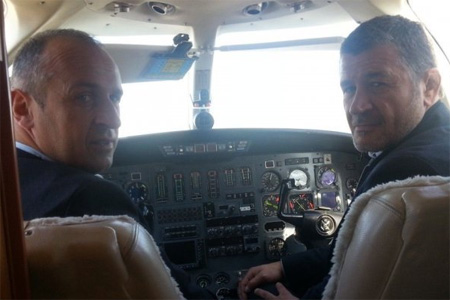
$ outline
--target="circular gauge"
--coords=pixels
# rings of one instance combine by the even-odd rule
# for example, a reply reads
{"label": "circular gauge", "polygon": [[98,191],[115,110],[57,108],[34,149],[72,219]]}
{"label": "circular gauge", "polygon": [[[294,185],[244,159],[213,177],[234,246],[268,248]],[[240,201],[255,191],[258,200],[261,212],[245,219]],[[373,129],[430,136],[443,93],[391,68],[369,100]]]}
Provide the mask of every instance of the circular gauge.
{"label": "circular gauge", "polygon": [[286,210],[285,213],[295,215],[299,215],[303,212],[307,210],[313,210],[314,206],[313,195],[309,193],[303,193],[305,194],[301,194],[291,195],[289,198],[288,204],[285,210]]}
{"label": "circular gauge", "polygon": [[278,259],[285,255],[286,253],[287,248],[286,244],[284,240],[280,238],[275,238],[271,240],[268,245],[268,252],[271,258],[275,258]]}
{"label": "circular gauge", "polygon": [[289,175],[290,180],[291,179],[294,179],[294,185],[299,188],[303,188],[307,186],[308,182],[308,176],[306,172],[300,169],[296,169],[292,171],[291,171]]}
{"label": "circular gauge", "polygon": [[263,174],[261,178],[261,182],[262,190],[266,192],[270,192],[274,191],[279,187],[280,183],[280,178],[278,174],[274,172],[270,171],[268,171]]}
{"label": "circular gauge", "polygon": [[221,285],[228,284],[230,281],[230,277],[227,273],[221,272],[217,274],[216,275],[214,279],[214,280],[216,284]]}
{"label": "circular gauge", "polygon": [[196,282],[199,287],[204,288],[205,288],[211,284],[212,280],[210,276],[205,274],[202,274],[198,276]]}
{"label": "circular gauge", "polygon": [[148,189],[147,185],[141,182],[132,182],[126,187],[126,191],[130,197],[133,202],[137,204],[144,202],[148,199]]}
{"label": "circular gauge", "polygon": [[233,292],[228,288],[221,288],[217,290],[216,294],[216,298],[219,299],[233,299]]}
{"label": "circular gauge", "polygon": [[317,175],[319,180],[318,183],[323,187],[328,187],[333,186],[336,182],[337,178],[335,170],[331,167],[321,167],[318,171]]}
{"label": "circular gauge", "polygon": [[269,217],[276,216],[277,214],[278,206],[280,199],[278,195],[266,195],[262,197],[263,207],[263,214],[265,217]]}

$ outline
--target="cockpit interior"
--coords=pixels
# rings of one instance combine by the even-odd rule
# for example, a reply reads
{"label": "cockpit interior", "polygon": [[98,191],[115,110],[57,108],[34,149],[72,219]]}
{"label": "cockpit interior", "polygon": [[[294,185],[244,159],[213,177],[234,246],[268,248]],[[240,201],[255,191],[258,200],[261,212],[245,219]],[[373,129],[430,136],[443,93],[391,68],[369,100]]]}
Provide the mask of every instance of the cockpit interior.
{"label": "cockpit interior", "polygon": [[244,0],[2,0],[5,23],[4,42],[5,66],[10,73],[18,50],[28,38],[47,29],[72,28],[87,32],[102,43],[119,68],[124,93],[121,102],[121,123],[119,139],[112,166],[100,175],[118,185],[126,192],[145,218],[155,242],[175,264],[186,271],[197,286],[208,290],[220,299],[237,299],[237,283],[250,267],[276,261],[287,255],[330,244],[346,210],[354,195],[361,174],[370,157],[355,149],[342,105],[342,93],[339,83],[339,49],[346,36],[362,22],[379,15],[402,15],[425,24],[434,44],[442,76],[443,101],[449,105],[444,91],[449,89],[450,67],[449,61],[450,41],[447,31],[449,23],[447,1],[399,0],[278,0],[265,1]]}

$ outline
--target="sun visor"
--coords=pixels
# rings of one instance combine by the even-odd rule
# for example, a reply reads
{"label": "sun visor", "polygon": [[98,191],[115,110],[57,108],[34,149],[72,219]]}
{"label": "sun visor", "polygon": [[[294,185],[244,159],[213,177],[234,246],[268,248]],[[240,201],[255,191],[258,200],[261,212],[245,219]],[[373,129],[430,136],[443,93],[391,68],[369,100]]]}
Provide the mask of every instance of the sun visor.
{"label": "sun visor", "polygon": [[149,62],[141,75],[144,81],[161,80],[177,80],[182,79],[192,66],[197,59],[195,56],[189,57],[188,53],[192,46],[192,42],[189,41],[189,35],[185,34],[178,34],[174,39],[175,48],[169,53],[157,53],[151,56]]}
{"label": "sun visor", "polygon": [[141,45],[131,44],[104,44],[106,50],[112,57],[118,66],[123,83],[127,83],[164,80],[175,80],[182,79],[192,66],[197,59],[197,56],[189,57],[188,53],[193,45],[185,37],[174,46]]}
{"label": "sun visor", "polygon": [[144,81],[161,80],[177,80],[182,79],[189,70],[193,64],[196,59],[194,58],[178,58],[161,56],[151,57],[150,62],[144,71],[141,76]]}

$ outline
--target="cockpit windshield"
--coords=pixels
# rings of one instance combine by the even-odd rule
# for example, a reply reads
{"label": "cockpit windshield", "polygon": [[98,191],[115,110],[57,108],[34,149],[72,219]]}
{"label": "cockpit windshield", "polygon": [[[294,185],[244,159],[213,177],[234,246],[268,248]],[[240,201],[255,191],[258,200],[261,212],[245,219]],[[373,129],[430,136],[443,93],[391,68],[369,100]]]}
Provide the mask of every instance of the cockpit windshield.
{"label": "cockpit windshield", "polygon": [[[211,78],[210,107],[208,108],[214,119],[214,128],[285,128],[326,130],[342,132],[349,132],[341,102],[342,96],[339,85],[339,48],[341,40],[358,24],[353,23],[344,23],[339,26],[318,26],[303,33],[298,30],[290,28],[272,30],[244,31],[219,30],[216,40]],[[182,80],[124,84],[124,97],[121,103],[122,126],[120,132],[121,137],[143,134],[192,129],[194,111],[192,102],[198,95],[192,95],[192,70]]]}

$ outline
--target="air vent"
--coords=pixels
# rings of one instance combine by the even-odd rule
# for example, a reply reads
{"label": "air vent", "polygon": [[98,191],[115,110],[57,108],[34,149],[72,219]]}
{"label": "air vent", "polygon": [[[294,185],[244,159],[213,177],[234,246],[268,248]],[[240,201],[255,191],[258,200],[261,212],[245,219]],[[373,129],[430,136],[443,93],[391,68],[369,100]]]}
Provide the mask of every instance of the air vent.
{"label": "air vent", "polygon": [[167,15],[171,14],[175,11],[175,7],[173,5],[165,3],[159,2],[148,2],[148,4],[151,10],[159,15]]}
{"label": "air vent", "polygon": [[251,5],[245,7],[243,11],[245,15],[252,16],[256,16],[261,14],[267,7],[268,6],[268,2],[263,2]]}

